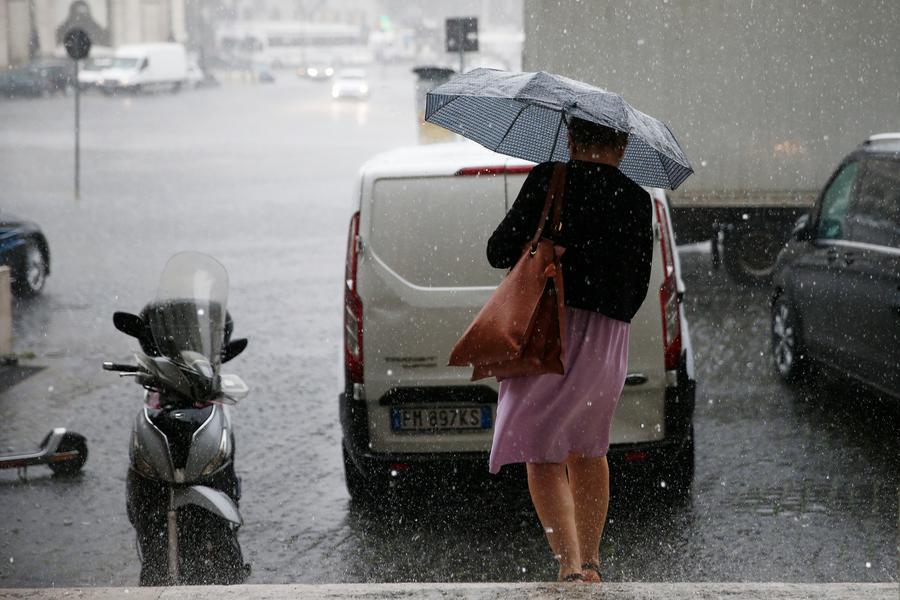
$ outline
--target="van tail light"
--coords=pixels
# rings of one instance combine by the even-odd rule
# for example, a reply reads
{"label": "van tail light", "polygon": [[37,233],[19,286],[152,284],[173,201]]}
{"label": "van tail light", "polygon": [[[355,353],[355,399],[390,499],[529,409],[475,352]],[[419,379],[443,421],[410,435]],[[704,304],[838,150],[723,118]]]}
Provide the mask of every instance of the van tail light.
{"label": "van tail light", "polygon": [[345,370],[351,383],[363,384],[363,340],[362,303],[357,291],[357,271],[360,245],[359,238],[359,229],[360,213],[356,212],[351,219],[349,227],[345,269],[344,310],[344,344]]}
{"label": "van tail light", "polygon": [[665,370],[670,371],[677,370],[680,358],[682,342],[679,308],[680,300],[677,287],[677,278],[675,266],[675,259],[667,213],[661,202],[654,201],[660,234],[660,246],[665,277],[660,287],[659,292],[662,316]]}

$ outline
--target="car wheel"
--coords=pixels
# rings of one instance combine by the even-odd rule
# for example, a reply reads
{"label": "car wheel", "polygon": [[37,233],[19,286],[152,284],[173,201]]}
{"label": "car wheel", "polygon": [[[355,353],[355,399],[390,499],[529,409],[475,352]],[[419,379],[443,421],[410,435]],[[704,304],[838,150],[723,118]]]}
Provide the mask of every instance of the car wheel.
{"label": "car wheel", "polygon": [[808,361],[803,344],[799,315],[784,293],[775,298],[772,309],[771,330],[772,351],[775,368],[779,375],[785,382],[793,384],[801,381],[807,370]]}
{"label": "car wheel", "polygon": [[350,457],[346,448],[342,448],[343,456],[345,483],[352,501],[367,505],[372,504],[382,496],[385,488],[376,482],[368,480],[359,470]]}
{"label": "car wheel", "polygon": [[22,262],[15,274],[13,290],[18,297],[31,297],[40,293],[44,287],[49,269],[47,258],[35,240],[29,240],[26,244]]}
{"label": "car wheel", "polygon": [[759,286],[768,284],[774,271],[776,260],[779,253],[783,246],[783,240],[779,237],[777,232],[769,229],[744,225],[739,225],[732,230],[726,232],[724,240],[724,264],[730,276],[739,283],[747,285]]}
{"label": "car wheel", "polygon": [[662,475],[661,480],[664,484],[665,492],[678,501],[685,501],[690,498],[695,470],[695,447],[693,426],[691,426],[689,436],[682,446],[677,455],[668,466],[666,470]]}

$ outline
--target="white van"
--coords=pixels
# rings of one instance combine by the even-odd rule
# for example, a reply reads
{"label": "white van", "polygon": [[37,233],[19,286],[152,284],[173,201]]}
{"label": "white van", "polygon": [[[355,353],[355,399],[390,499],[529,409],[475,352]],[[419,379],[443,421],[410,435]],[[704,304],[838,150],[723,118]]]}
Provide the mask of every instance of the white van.
{"label": "white van", "polygon": [[[533,164],[489,151],[467,142],[416,147],[388,152],[374,158],[361,168],[358,203],[350,222],[345,273],[344,350],[345,386],[340,401],[346,483],[351,496],[363,500],[377,498],[392,487],[402,490],[407,479],[414,490],[420,475],[435,475],[445,481],[486,473],[499,386],[492,380],[470,381],[471,369],[447,366],[449,351],[506,273],[487,264],[486,242],[511,205]],[[632,322],[628,371],[625,388],[613,421],[609,460],[619,474],[658,478],[654,483],[687,493],[693,478],[693,414],[695,385],[690,337],[681,302],[684,292],[665,192],[650,188],[654,210],[655,248],[648,296]],[[503,467],[512,474],[518,467]]]}
{"label": "white van", "polygon": [[120,46],[116,51],[111,64],[104,72],[99,87],[103,92],[110,93],[122,90],[133,91],[177,91],[186,83],[188,76],[187,54],[183,45],[176,43],[152,43]]}

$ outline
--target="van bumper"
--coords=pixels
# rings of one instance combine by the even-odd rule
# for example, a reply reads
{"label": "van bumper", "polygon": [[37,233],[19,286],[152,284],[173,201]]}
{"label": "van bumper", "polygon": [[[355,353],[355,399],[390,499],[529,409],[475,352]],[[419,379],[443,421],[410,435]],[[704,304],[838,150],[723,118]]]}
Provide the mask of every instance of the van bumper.
{"label": "van bumper", "polygon": [[[488,474],[489,452],[395,453],[381,453],[370,451],[369,445],[367,405],[364,401],[355,400],[345,392],[339,395],[340,417],[343,435],[343,444],[351,460],[366,479],[380,480],[386,477],[405,479],[418,476],[444,478],[450,473],[460,477],[477,477]],[[667,388],[665,397],[666,437],[659,441],[612,445],[607,455],[611,469],[630,479],[630,474],[643,478],[648,470],[661,472],[673,467],[692,446],[693,429],[692,425],[695,402],[696,382],[689,377],[686,362],[686,354],[682,354],[675,386]],[[500,477],[519,477],[524,471],[523,465],[509,465],[501,470]]]}

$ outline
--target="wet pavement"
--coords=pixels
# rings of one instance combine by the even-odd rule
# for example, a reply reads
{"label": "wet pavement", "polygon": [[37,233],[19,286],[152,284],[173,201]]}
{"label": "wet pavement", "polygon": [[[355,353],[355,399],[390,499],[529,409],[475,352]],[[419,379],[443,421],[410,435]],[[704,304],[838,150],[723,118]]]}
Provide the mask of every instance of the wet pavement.
{"label": "wet pavement", "polygon": [[[387,506],[376,513],[350,504],[343,482],[336,397],[341,387],[342,284],[345,243],[356,171],[365,159],[378,151],[416,142],[413,82],[405,71],[375,69],[369,102],[331,102],[329,86],[284,76],[274,85],[236,85],[175,95],[84,99],[82,199],[72,199],[71,97],[0,102],[0,209],[33,219],[45,229],[53,254],[53,272],[42,297],[15,305],[14,346],[26,366],[46,367],[0,393],[0,448],[34,446],[52,426],[66,426],[87,436],[91,454],[82,476],[56,479],[44,468],[31,469],[25,482],[10,471],[0,472],[0,586],[135,586],[139,569],[124,503],[128,432],[142,401],[140,388],[99,369],[102,360],[127,361],[136,344],[112,328],[113,310],[137,311],[152,295],[166,258],[188,248],[213,254],[229,268],[235,336],[251,338],[247,352],[228,366],[252,386],[252,395],[235,408],[239,472],[244,484],[242,546],[254,569],[249,583],[542,581],[553,576],[553,564],[535,518],[522,491],[436,498],[422,506]],[[696,475],[691,501],[680,505],[637,491],[616,490],[602,550],[607,581],[680,581],[897,582],[899,410],[858,391],[826,381],[797,394],[777,381],[769,362],[767,292],[733,285],[700,247],[681,253],[697,370]]]}

